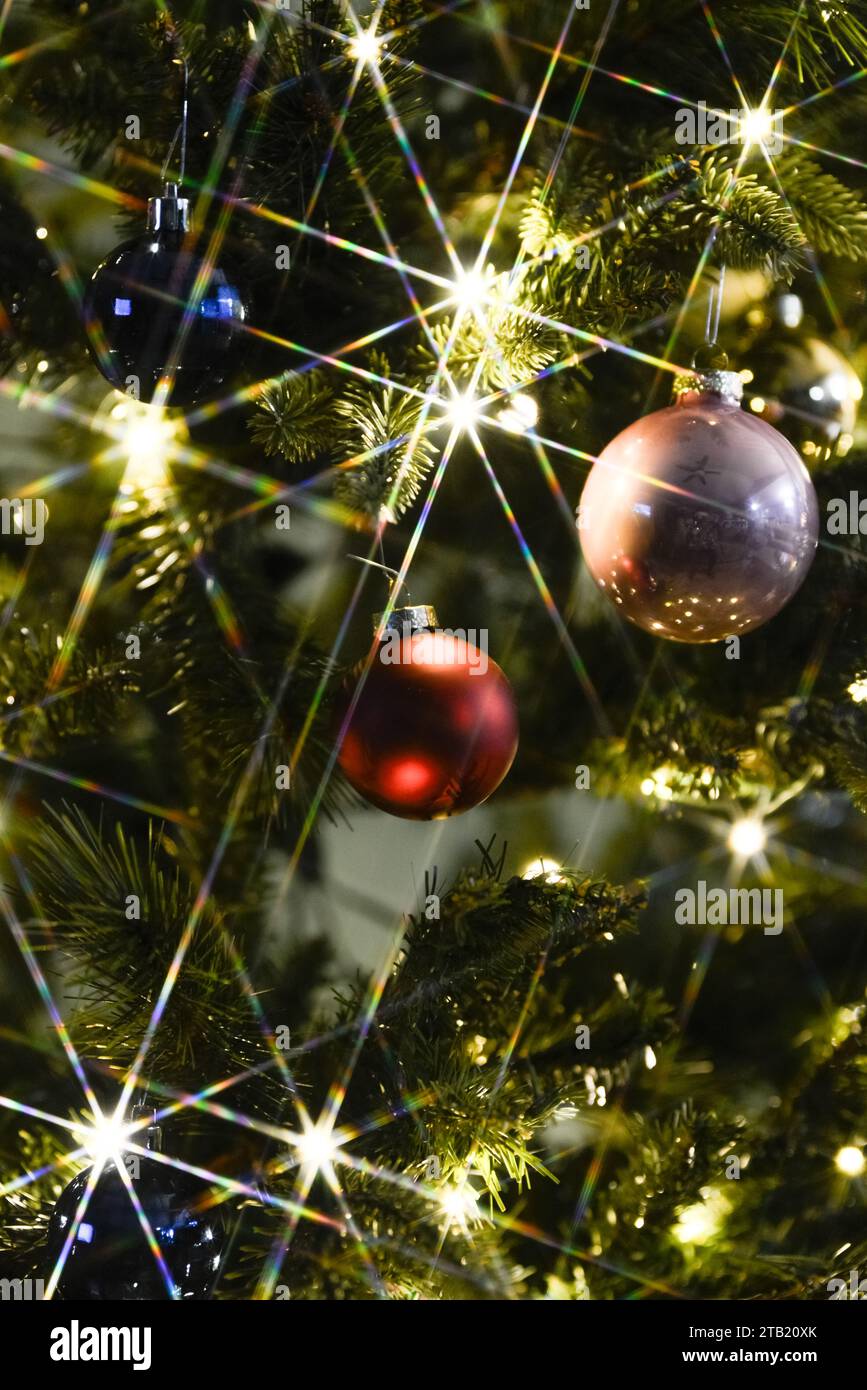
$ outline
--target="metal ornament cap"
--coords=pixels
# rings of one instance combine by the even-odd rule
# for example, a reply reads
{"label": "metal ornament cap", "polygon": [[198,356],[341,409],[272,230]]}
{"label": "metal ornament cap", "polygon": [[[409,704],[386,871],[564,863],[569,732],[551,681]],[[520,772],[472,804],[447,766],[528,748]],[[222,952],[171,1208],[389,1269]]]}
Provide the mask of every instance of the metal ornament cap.
{"label": "metal ornament cap", "polygon": [[695,369],[681,374],[675,378],[673,390],[676,404],[691,404],[698,396],[707,395],[719,396],[724,401],[739,405],[743,397],[743,381],[739,373],[727,370],[713,369]]}
{"label": "metal ornament cap", "polygon": [[190,207],[189,200],[179,196],[179,186],[174,183],[167,183],[161,196],[148,199],[148,217],[147,222],[148,230],[152,232],[165,231],[184,233],[190,228]]}
{"label": "metal ornament cap", "polygon": [[[430,605],[411,605],[393,609],[384,625],[384,631],[395,631],[405,634],[438,629],[439,624],[435,608]],[[380,613],[373,618],[374,634],[378,631],[384,614]]]}

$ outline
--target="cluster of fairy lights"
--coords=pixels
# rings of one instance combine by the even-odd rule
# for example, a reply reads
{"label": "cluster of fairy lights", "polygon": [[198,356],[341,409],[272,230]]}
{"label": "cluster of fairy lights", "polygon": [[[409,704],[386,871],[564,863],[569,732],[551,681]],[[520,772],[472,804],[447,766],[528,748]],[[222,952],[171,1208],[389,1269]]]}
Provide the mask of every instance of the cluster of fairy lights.
{"label": "cluster of fairy lights", "polygon": [[[714,234],[709,237],[661,358],[536,315],[514,303],[525,257],[497,275],[487,263],[499,222],[537,126],[554,125],[565,141],[585,135],[576,124],[591,79],[635,85],[665,101],[695,106],[679,95],[604,68],[599,61],[617,5],[609,4],[590,63],[567,53],[575,6],[562,0],[563,25],[554,50],[495,25],[488,6],[480,19],[467,0],[452,0],[409,28],[445,19],[483,27],[499,46],[512,44],[542,53],[548,62],[536,97],[529,106],[426,68],[390,51],[391,35],[380,28],[385,0],[376,0],[363,19],[343,0],[350,34],[327,31],[356,66],[304,219],[299,222],[216,192],[246,98],[243,81],[224,121],[224,134],[200,192],[201,206],[222,196],[226,213],[204,259],[213,264],[230,214],[257,216],[394,271],[408,295],[407,316],[325,356],[285,340],[286,353],[303,358],[302,371],[318,364],[419,396],[406,384],[381,378],[352,359],[361,350],[414,322],[436,353],[437,367],[416,428],[444,435],[438,467],[404,554],[398,581],[404,581],[457,441],[468,439],[502,507],[536,590],[603,729],[604,713],[570,634],[493,469],[483,438],[490,429],[524,437],[567,524],[573,521],[549,457],[555,453],[589,465],[594,456],[537,433],[539,412],[532,385],[601,350],[619,351],[658,371],[679,371],[673,357],[687,309],[698,292],[713,251]],[[343,1168],[356,1168],[428,1197],[434,1224],[472,1240],[483,1190],[473,1185],[473,1155],[449,1181],[414,1181],[407,1174],[370,1166],[351,1152],[352,1141],[392,1120],[390,1113],[353,1128],[338,1123],[359,1048],[354,1049],[318,1117],[307,1112],[244,964],[228,939],[240,986],[269,1046],[269,1062],[292,1092],[296,1127],[272,1126],[225,1105],[224,1096],[250,1073],[225,1078],[192,1095],[175,1096],[147,1081],[146,1059],[258,768],[256,752],[241,776],[220,838],[139,1048],[112,1112],[101,1109],[30,940],[9,896],[0,887],[0,907],[83,1094],[91,1119],[74,1122],[5,1096],[0,1105],[70,1133],[70,1149],[56,1165],[8,1181],[0,1194],[18,1191],[47,1173],[91,1163],[91,1173],[47,1289],[52,1297],[104,1164],[113,1161],[124,1179],[123,1154],[149,1152],[138,1141],[146,1122],[127,1119],[135,1093],[144,1087],[162,1098],[157,1120],[195,1109],[259,1133],[283,1151],[267,1171],[294,1170],[292,1198],[265,1191],[254,1174],[247,1181],[197,1169],[162,1153],[157,1161],[206,1178],[214,1205],[237,1195],[266,1202],[284,1212],[285,1223],[260,1277],[256,1297],[271,1297],[299,1221],[328,1224],[353,1238],[374,1291],[386,1296],[363,1234],[357,1227],[340,1176]],[[34,407],[87,426],[104,441],[99,463],[122,465],[117,495],[89,567],[49,679],[44,701],[63,699],[70,660],[106,573],[118,520],[152,496],[171,516],[180,549],[190,544],[191,522],[179,513],[171,484],[172,468],[188,467],[211,473],[254,497],[250,510],[281,498],[340,521],[341,509],[267,475],[225,463],[191,445],[188,427],[248,402],[265,382],[189,412],[185,419],[117,397],[93,417],[76,408],[65,391],[43,392],[39,385],[49,363],[39,362],[29,381],[0,380],[0,391]],[[474,264],[462,265],[388,89],[391,65],[410,69],[526,116],[516,151]],[[346,136],[345,118],[355,91],[370,81],[448,261],[448,273],[436,274],[403,261]],[[494,329],[504,306],[554,328],[575,345],[570,357],[486,397],[479,387],[486,360],[502,364]],[[344,156],[352,165],[382,243],[380,250],[323,232],[309,221],[333,158]],[[736,875],[748,865],[763,866],[779,822],[768,820],[776,806],[713,818]],[[7,810],[27,772],[38,773],[183,825],[188,817],[81,777],[3,753],[15,771],[0,811]],[[774,89],[788,57],[790,31],[762,101],[745,118],[735,182],[744,161],[758,152],[775,171],[767,146]],[[138,206],[127,194],[2,144],[0,159],[82,189],[117,206]],[[486,342],[468,385],[457,386],[448,366],[457,333],[469,317]],[[583,74],[568,124],[542,110],[552,77],[561,68],[576,68]],[[710,1200],[682,1213],[675,1233],[685,1244],[709,1238],[724,1218],[721,1202]],[[402,943],[402,924],[365,999],[357,1025],[358,1046],[370,1030]],[[243,652],[243,637],[229,598],[200,565],[223,641]],[[257,23],[250,21],[251,55],[244,81],[252,79],[275,22],[298,22],[262,4]],[[314,794],[281,888],[286,893],[317,814],[336,753]],[[156,1238],[127,1176],[130,1200],[170,1297],[178,1294]],[[78,304],[82,286],[59,241],[43,226],[36,231],[54,255],[62,282]],[[833,1159],[839,1174],[859,1179],[866,1167],[862,1140],[856,1135]],[[701,0],[713,38],[730,74],[743,110],[749,108],[709,5]],[[525,877],[560,884],[567,870],[544,856],[526,866]],[[40,496],[59,489],[88,465],[60,468],[31,487]],[[641,785],[645,795],[664,800],[674,795],[664,769]],[[26,872],[4,835],[4,844],[37,920],[39,915]],[[430,321],[442,312],[453,316],[446,347],[437,348]],[[292,674],[291,660],[269,704],[266,732]],[[508,1226],[531,1238],[559,1244],[543,1232],[509,1218]],[[601,1166],[597,1155],[578,1205],[586,1208]],[[318,690],[292,758],[296,761],[324,690]],[[331,1195],[333,1216],[313,1204],[312,1192],[324,1187]],[[337,656],[361,589],[359,584],[331,654]],[[0,68],[25,61],[38,45],[0,59]],[[867,698],[867,681],[860,678],[849,689],[854,701]],[[813,268],[836,322],[841,321],[816,264]],[[424,1110],[424,1097],[405,1096],[405,1111]],[[425,308],[415,286],[427,286],[436,298]],[[558,1245],[565,1253],[592,1260],[595,1253]],[[621,1271],[640,1287],[649,1282],[636,1270]],[[866,167],[850,157],[824,149],[821,154]],[[548,170],[547,189],[555,176],[559,152]],[[698,984],[695,976],[688,988],[693,1003]],[[835,86],[809,99],[829,97]],[[405,446],[410,458],[418,436]],[[804,144],[787,133],[786,144]],[[359,466],[365,455],[342,466]]]}

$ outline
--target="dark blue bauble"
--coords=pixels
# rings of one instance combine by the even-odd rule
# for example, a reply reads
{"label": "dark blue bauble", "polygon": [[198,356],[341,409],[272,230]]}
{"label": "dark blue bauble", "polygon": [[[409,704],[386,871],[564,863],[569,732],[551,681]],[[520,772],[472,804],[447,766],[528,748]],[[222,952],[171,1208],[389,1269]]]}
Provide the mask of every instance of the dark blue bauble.
{"label": "dark blue bauble", "polygon": [[[185,207],[176,200],[154,199],[158,214],[151,213],[151,223],[163,212],[164,222],[150,227],[145,235],[120,245],[96,270],[85,293],[84,309],[89,330],[88,343],[94,361],[108,381],[119,390],[151,404],[161,379],[176,361],[167,393],[159,398],[164,405],[187,406],[216,396],[232,367],[232,346],[248,314],[240,291],[220,267],[205,268],[202,258],[185,249],[186,232],[185,219],[166,220],[163,208]],[[198,298],[197,308],[184,328],[185,311]],[[96,340],[104,338],[104,351]]]}
{"label": "dark blue bauble", "polygon": [[[63,1268],[55,1297],[65,1300],[126,1301],[168,1300],[171,1296],[148,1244],[115,1161],[105,1163]],[[131,1176],[131,1183],[147,1217],[175,1284],[176,1298],[202,1300],[211,1296],[225,1244],[226,1230],[220,1207],[207,1206],[208,1187],[199,1178],[143,1155],[138,1160],[138,1176]],[[57,1202],[49,1222],[46,1248],[46,1280],[60,1255],[90,1174],[86,1169],[69,1183]]]}

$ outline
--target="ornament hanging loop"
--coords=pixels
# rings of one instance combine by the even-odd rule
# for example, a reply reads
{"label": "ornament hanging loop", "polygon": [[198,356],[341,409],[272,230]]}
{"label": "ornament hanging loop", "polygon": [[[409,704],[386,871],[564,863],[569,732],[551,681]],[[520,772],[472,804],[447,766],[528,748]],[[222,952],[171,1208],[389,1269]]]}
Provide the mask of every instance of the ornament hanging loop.
{"label": "ornament hanging loop", "polygon": [[[398,593],[401,588],[405,588],[405,581],[400,581],[400,575],[398,571],[382,563],[355,554],[351,554],[347,557],[360,563],[377,569],[390,576],[389,583],[389,597]],[[407,588],[406,593],[407,600],[411,597]]]}
{"label": "ornament hanging loop", "polygon": [[170,186],[167,182],[168,169],[177,143],[180,137],[180,150],[177,188],[182,187],[185,179],[188,136],[189,112],[189,67],[187,61],[182,55],[173,60],[176,65],[182,66],[183,76],[181,118],[173,137],[161,171],[161,180],[166,187]]}
{"label": "ornament hanging loop", "polygon": [[[189,200],[180,196],[185,175],[188,129],[189,97],[189,68],[185,58],[179,57],[173,61],[183,67],[183,85],[181,121],[175,131],[161,171],[163,190],[161,196],[150,199],[148,205],[148,229],[152,232],[162,231],[184,233],[188,232],[190,221],[190,211]],[[170,162],[180,136],[180,161],[177,183],[167,179]]]}
{"label": "ornament hanging loop", "polygon": [[720,266],[717,282],[709,285],[708,293],[705,342],[696,352],[693,361],[693,366],[699,370],[725,371],[728,367],[728,354],[718,345],[718,339],[725,284],[726,267],[724,263]]}

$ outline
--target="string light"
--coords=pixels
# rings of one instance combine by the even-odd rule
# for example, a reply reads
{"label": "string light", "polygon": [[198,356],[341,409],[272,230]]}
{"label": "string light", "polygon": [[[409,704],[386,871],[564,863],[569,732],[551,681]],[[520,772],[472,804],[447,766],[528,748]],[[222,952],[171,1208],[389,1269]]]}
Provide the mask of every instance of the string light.
{"label": "string light", "polygon": [[526,880],[531,880],[543,877],[546,883],[553,884],[563,882],[562,866],[555,861],[540,856],[528,864],[522,872],[521,877]]}
{"label": "string light", "polygon": [[767,836],[764,828],[760,820],[748,817],[736,821],[732,826],[728,836],[727,843],[731,852],[740,858],[747,859],[753,858],[765,849],[767,842]]}
{"label": "string light", "polygon": [[349,55],[358,62],[364,64],[374,64],[378,62],[382,52],[382,40],[378,38],[373,29],[368,29],[357,35],[349,45]]}
{"label": "string light", "polygon": [[458,275],[454,283],[454,298],[456,303],[466,311],[478,312],[488,300],[490,287],[488,278],[479,269],[463,269]]}
{"label": "string light", "polygon": [[307,1182],[320,1173],[327,1173],[338,1155],[340,1148],[340,1140],[335,1137],[333,1122],[324,1120],[312,1125],[303,1116],[304,1132],[293,1137],[292,1143],[300,1159],[302,1182]]}
{"label": "string light", "polygon": [[446,1220],[447,1229],[457,1228],[467,1234],[471,1224],[478,1224],[483,1220],[482,1215],[478,1210],[478,1202],[481,1194],[465,1179],[459,1183],[447,1186],[438,1196],[438,1204]]}
{"label": "string light", "polygon": [[498,418],[501,425],[511,433],[520,434],[526,433],[534,428],[538,421],[539,411],[538,404],[532,396],[525,392],[517,392],[510,397],[508,404],[500,413]]}
{"label": "string light", "polygon": [[761,145],[773,134],[774,122],[774,115],[768,108],[764,107],[748,110],[739,123],[740,138],[746,149],[754,145]]}
{"label": "string light", "polygon": [[163,408],[143,405],[131,398],[117,403],[110,411],[111,434],[116,442],[116,448],[108,452],[107,459],[125,458],[127,463],[121,486],[123,491],[136,492],[165,486],[169,482],[168,464],[177,453],[179,444],[186,438],[186,429],[181,419],[170,416]]}
{"label": "string light", "polygon": [[643,795],[648,796],[654,795],[661,800],[672,800],[675,793],[670,784],[671,779],[677,776],[677,770],[670,765],[663,765],[641,781],[640,788]]}
{"label": "string light", "polygon": [[481,402],[470,389],[465,392],[456,395],[447,406],[446,419],[451,426],[466,432],[472,431],[481,419],[484,413]]}
{"label": "string light", "polygon": [[132,1125],[123,1122],[120,1116],[116,1112],[108,1115],[103,1115],[91,1125],[82,1127],[82,1142],[95,1162],[102,1165],[110,1161],[120,1162],[122,1152],[133,1129]]}
{"label": "string light", "polygon": [[857,704],[867,701],[867,676],[860,676],[847,687],[847,692],[853,701]]}
{"label": "string light", "polygon": [[835,1156],[835,1164],[838,1170],[847,1177],[857,1177],[862,1175],[867,1165],[863,1151],[854,1145],[848,1145],[841,1148]]}
{"label": "string light", "polygon": [[718,1233],[730,1209],[730,1204],[727,1199],[717,1188],[702,1189],[702,1201],[694,1204],[682,1210],[672,1231],[676,1239],[683,1245],[701,1245]]}

